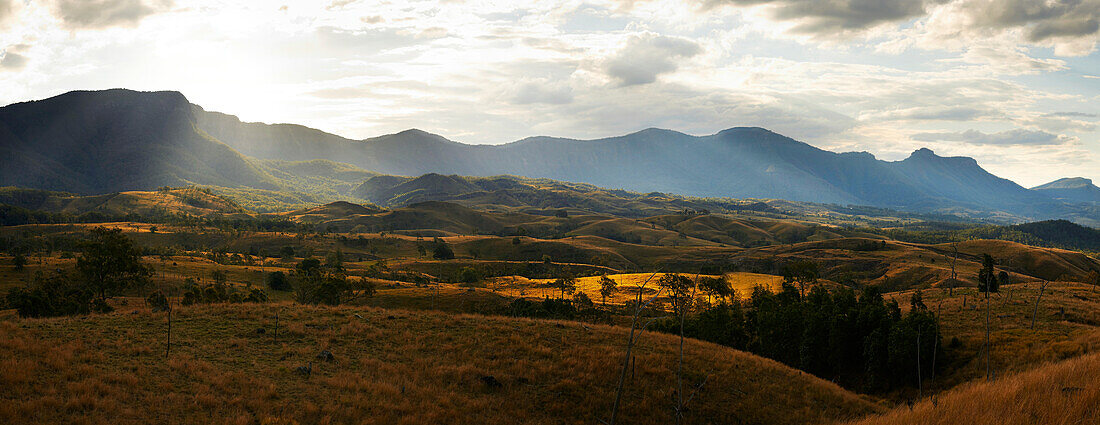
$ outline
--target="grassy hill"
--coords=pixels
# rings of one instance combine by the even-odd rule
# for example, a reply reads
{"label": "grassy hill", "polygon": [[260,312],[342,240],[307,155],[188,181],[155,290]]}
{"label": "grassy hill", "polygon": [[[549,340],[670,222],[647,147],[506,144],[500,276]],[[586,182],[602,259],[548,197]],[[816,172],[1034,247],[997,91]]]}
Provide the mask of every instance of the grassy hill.
{"label": "grassy hill", "polygon": [[[592,423],[606,418],[610,411],[627,329],[599,325],[353,307],[321,308],[276,304],[176,308],[173,318],[171,353],[165,358],[166,315],[140,309],[82,318],[31,320],[9,319],[0,323],[0,396],[9,401],[0,405],[0,421],[7,423],[146,423],[150,421],[209,423],[212,418],[229,423]],[[756,356],[688,339],[684,352],[685,388],[698,388],[686,414],[688,421],[706,423],[804,424],[849,419],[880,410],[873,404],[830,383]],[[672,422],[678,340],[670,335],[651,334],[642,339],[623,400],[620,423],[652,424]],[[295,368],[312,362],[312,376],[296,375]],[[280,313],[279,343],[274,343],[274,313]],[[325,349],[336,358],[328,363],[314,357]]]}
{"label": "grassy hill", "polygon": [[191,187],[187,188],[167,188],[155,191],[134,191],[120,192],[101,195],[77,195],[69,193],[10,187],[0,187],[0,204],[24,210],[29,214],[42,213],[66,216],[72,219],[83,219],[135,217],[164,217],[177,215],[220,218],[233,217],[244,218],[251,217],[250,213],[233,201],[217,195],[208,189]]}
{"label": "grassy hill", "polygon": [[899,407],[885,414],[873,416],[847,423],[851,425],[876,425],[915,424],[941,425],[964,423],[979,425],[1025,425],[1036,424],[1053,425],[1092,424],[1100,422],[1100,411],[1096,407],[1100,402],[1100,387],[1095,386],[1100,377],[1100,353],[1048,364],[1030,371],[1007,376],[990,382],[976,381],[938,395],[935,403],[929,400],[921,401],[911,408]]}

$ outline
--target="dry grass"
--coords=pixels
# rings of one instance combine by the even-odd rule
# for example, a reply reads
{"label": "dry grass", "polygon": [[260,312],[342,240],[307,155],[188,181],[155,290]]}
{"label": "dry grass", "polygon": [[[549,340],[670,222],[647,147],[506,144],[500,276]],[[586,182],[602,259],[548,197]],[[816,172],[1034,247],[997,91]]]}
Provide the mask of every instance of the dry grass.
{"label": "dry grass", "polygon": [[[555,298],[561,295],[559,290],[550,286],[555,279],[530,279],[520,276],[506,276],[490,279],[488,285],[504,295],[541,298],[546,297]],[[645,283],[647,279],[652,279],[645,287],[648,293],[657,289],[657,282],[665,273],[625,273],[606,275],[617,283],[619,291],[607,299],[608,304],[622,304],[635,299],[638,288]],[[725,273],[732,286],[742,298],[748,297],[756,286],[762,286],[774,291],[780,288],[783,280],[782,276],[743,272]],[[584,293],[597,303],[602,302],[601,288],[599,283],[601,276],[576,277],[577,290]],[[718,277],[711,275],[700,275],[700,277]]]}
{"label": "dry grass", "polygon": [[912,408],[900,407],[888,413],[850,422],[853,425],[923,424],[927,425],[967,423],[973,425],[1057,425],[1096,424],[1100,422],[1100,354],[1093,354],[1046,365],[1033,370],[990,382],[981,381],[964,385],[939,396],[936,404],[925,400]]}
{"label": "dry grass", "polygon": [[[626,329],[597,325],[369,308],[314,308],[286,304],[185,307],[174,313],[172,354],[164,359],[165,315],[136,310],[98,316],[35,320],[8,319],[0,323],[0,420],[4,424],[73,423],[409,423],[595,423],[609,412]],[[689,383],[706,382],[689,406],[689,423],[820,423],[858,417],[879,410],[875,405],[836,386],[765,359],[690,339],[686,345],[685,371]],[[672,422],[677,339],[669,335],[646,334],[637,352],[635,375],[624,398],[623,424]],[[309,379],[294,374],[294,368],[313,360],[313,375]],[[274,311],[280,311],[280,344],[272,342]],[[313,359],[320,350],[330,350],[337,358],[332,364]],[[501,386],[485,385],[481,377],[492,375]]]}
{"label": "dry grass", "polygon": [[[1062,360],[1100,350],[1100,291],[1090,285],[1068,282],[1052,282],[1046,288],[1039,305],[1035,328],[1030,328],[1040,285],[1038,281],[1004,286],[990,298],[991,353],[990,362],[992,372],[999,375],[1028,370],[1044,363]],[[946,359],[943,374],[936,378],[937,387],[947,388],[985,377],[985,363],[983,350],[985,335],[985,299],[973,288],[956,289],[951,297],[946,290],[937,288],[922,291],[924,302],[931,309],[940,313],[943,344],[950,344],[951,338],[958,338],[960,345],[949,349],[950,358]],[[911,291],[887,295],[898,300],[904,312],[908,310]]]}

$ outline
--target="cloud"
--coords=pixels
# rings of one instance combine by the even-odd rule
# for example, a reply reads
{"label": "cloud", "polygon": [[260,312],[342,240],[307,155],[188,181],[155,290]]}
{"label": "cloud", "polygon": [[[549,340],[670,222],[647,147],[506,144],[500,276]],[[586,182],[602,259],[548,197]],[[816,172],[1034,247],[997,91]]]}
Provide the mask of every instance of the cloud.
{"label": "cloud", "polygon": [[700,53],[702,49],[695,42],[683,38],[664,36],[651,33],[646,33],[641,35],[634,35],[629,38],[625,46],[606,62],[606,71],[608,75],[619,81],[620,86],[627,86],[653,83],[658,75],[675,71],[679,66],[678,61],[694,56]]}
{"label": "cloud", "polygon": [[915,107],[867,113],[860,115],[860,120],[924,120],[947,121],[970,121],[991,116],[995,113],[989,109],[967,106],[931,106],[927,107]]}
{"label": "cloud", "polygon": [[28,60],[26,57],[13,52],[7,51],[0,58],[0,70],[19,70],[26,66]]}
{"label": "cloud", "polygon": [[986,43],[982,45],[971,45],[958,61],[967,63],[986,64],[994,71],[1002,74],[1013,75],[1036,74],[1067,69],[1065,61],[1054,59],[1044,59],[1031,57],[1022,46],[1006,46],[1002,44]]}
{"label": "cloud", "polygon": [[972,20],[974,26],[992,28],[1024,28],[1028,41],[1037,42],[1053,38],[1090,36],[1096,34],[1100,28],[1100,0],[1072,0],[1050,1],[1020,0],[967,0],[960,2],[962,8]]}
{"label": "cloud", "polygon": [[22,54],[29,50],[30,46],[25,44],[17,44],[0,51],[0,70],[15,71],[23,69],[29,61],[27,57]]}
{"label": "cloud", "polygon": [[881,24],[900,21],[925,15],[928,6],[943,2],[940,0],[712,0],[709,5],[756,6],[763,6],[767,8],[770,16],[775,20],[796,22],[793,32],[827,36],[867,29]]}
{"label": "cloud", "polygon": [[15,0],[0,0],[0,28],[4,28],[6,24],[15,14],[15,7],[16,3]]}
{"label": "cloud", "polygon": [[1078,140],[1069,136],[1050,133],[1044,131],[1020,129],[1014,129],[995,133],[985,133],[975,130],[969,130],[961,132],[940,132],[920,133],[910,136],[913,140],[929,142],[960,142],[977,145],[1024,146],[1043,146],[1064,145]]}
{"label": "cloud", "polygon": [[52,9],[55,16],[60,19],[63,27],[73,30],[80,29],[99,29],[116,26],[129,27],[136,27],[145,17],[168,10],[173,4],[172,0],[53,0]]}

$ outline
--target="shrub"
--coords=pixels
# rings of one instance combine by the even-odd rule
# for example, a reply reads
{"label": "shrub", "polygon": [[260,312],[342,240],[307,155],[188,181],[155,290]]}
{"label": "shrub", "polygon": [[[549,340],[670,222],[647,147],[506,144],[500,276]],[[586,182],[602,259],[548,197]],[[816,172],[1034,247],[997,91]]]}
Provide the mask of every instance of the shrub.
{"label": "shrub", "polygon": [[169,310],[170,306],[167,298],[162,292],[158,290],[150,294],[146,299],[146,301],[150,308],[154,312],[160,312]]}
{"label": "shrub", "polygon": [[284,272],[280,271],[273,271],[275,272],[270,272],[266,275],[265,280],[266,286],[271,289],[277,291],[289,291],[293,289],[292,285]]}

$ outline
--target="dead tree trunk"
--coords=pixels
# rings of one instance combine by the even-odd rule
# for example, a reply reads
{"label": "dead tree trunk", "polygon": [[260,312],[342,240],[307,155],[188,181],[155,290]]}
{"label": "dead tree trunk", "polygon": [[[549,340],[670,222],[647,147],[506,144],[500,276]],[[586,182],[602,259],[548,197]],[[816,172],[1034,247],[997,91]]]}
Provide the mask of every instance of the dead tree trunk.
{"label": "dead tree trunk", "polygon": [[168,358],[170,352],[171,344],[171,333],[172,317],[171,312],[172,314],[172,309],[169,303],[169,307],[167,311],[167,320],[168,324],[167,329],[166,345],[165,358]]}
{"label": "dead tree trunk", "polygon": [[916,347],[917,372],[918,390],[919,398],[923,400],[923,395],[922,378],[920,360],[920,331],[919,328],[917,332]]}
{"label": "dead tree trunk", "polygon": [[1044,291],[1048,283],[1047,281],[1043,281],[1041,285],[1039,293],[1037,297],[1034,305],[1032,321],[1031,325],[1031,329],[1034,330],[1036,322],[1037,314],[1037,309]]}
{"label": "dead tree trunk", "polygon": [[608,424],[614,425],[616,421],[619,408],[623,395],[628,369],[633,377],[632,363],[633,355],[632,351],[638,337],[637,333],[641,331],[638,326],[638,322],[642,311],[646,308],[660,296],[661,288],[647,301],[643,305],[642,300],[642,296],[645,286],[655,277],[658,272],[654,272],[638,287],[634,312],[631,324],[631,328],[622,367],[617,385],[613,407]]}
{"label": "dead tree trunk", "polygon": [[986,362],[986,379],[989,380],[990,376],[990,353],[991,349],[990,340],[990,297],[989,295],[990,289],[987,284],[985,295],[986,301],[986,317],[985,321],[986,329],[985,342],[986,348],[985,352]]}

